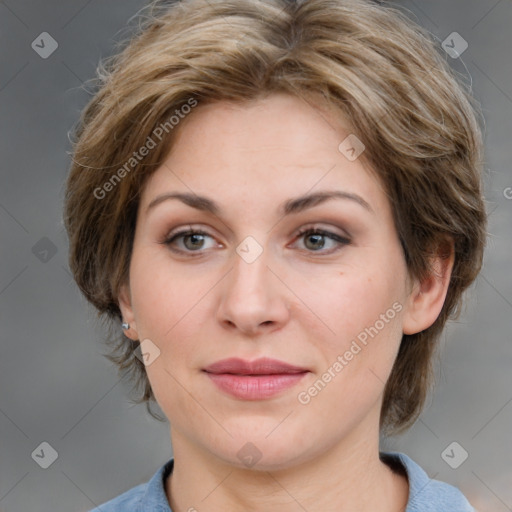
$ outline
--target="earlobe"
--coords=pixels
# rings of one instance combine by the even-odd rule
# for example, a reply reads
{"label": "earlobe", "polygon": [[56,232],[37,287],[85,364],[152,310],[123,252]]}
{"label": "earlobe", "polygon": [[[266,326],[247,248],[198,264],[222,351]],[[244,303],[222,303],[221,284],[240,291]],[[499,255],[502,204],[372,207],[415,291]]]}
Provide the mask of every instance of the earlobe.
{"label": "earlobe", "polygon": [[129,327],[123,326],[123,328],[125,335],[134,341],[138,339],[136,324],[133,310],[131,302],[131,295],[129,287],[127,284],[123,284],[120,288],[118,296],[118,302],[122,317],[123,323],[128,324]]}
{"label": "earlobe", "polygon": [[454,261],[454,247],[452,239],[441,242],[439,246],[436,254],[431,261],[431,270],[427,276],[421,281],[415,280],[412,290],[408,298],[406,310],[403,317],[402,329],[404,334],[415,334],[424,330],[431,326],[437,319],[442,309],[448,289],[451,277]]}

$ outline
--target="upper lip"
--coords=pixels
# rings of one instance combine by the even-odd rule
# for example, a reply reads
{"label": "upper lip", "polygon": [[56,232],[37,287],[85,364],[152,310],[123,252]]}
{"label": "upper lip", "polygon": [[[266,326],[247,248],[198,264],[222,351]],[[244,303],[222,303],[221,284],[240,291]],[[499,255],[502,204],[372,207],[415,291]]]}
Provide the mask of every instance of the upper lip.
{"label": "upper lip", "polygon": [[248,361],[238,358],[231,358],[218,361],[203,369],[205,372],[216,374],[228,374],[251,375],[287,374],[300,373],[308,371],[307,369],[289,364],[278,360],[264,357],[252,361]]}

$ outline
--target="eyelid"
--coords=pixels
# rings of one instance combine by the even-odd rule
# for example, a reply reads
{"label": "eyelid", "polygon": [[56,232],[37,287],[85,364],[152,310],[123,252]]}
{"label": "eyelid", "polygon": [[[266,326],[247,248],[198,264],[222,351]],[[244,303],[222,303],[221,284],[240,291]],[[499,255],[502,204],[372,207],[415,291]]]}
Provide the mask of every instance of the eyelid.
{"label": "eyelid", "polygon": [[[352,235],[346,230],[336,226],[328,225],[328,223],[319,221],[317,222],[307,223],[302,226],[294,231],[294,237],[298,236],[309,230],[320,231],[326,231],[333,234],[345,239],[352,240]],[[341,233],[332,231],[334,229],[341,231]]]}
{"label": "eyelid", "polygon": [[166,233],[164,239],[167,240],[171,238],[177,234],[182,234],[188,231],[191,231],[207,235],[213,237],[213,235],[209,232],[206,231],[202,225],[186,224],[175,228],[172,230]]}

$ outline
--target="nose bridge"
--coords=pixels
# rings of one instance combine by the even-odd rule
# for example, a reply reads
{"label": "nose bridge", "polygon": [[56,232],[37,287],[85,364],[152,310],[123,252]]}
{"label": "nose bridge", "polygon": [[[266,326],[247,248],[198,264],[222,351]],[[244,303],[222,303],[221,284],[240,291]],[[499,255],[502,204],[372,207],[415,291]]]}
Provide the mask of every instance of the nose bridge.
{"label": "nose bridge", "polygon": [[269,261],[269,250],[265,247],[254,237],[250,235],[241,241],[235,249],[235,255],[233,255],[233,262],[234,266],[231,278],[231,284],[235,289],[245,300],[248,294],[252,299],[258,298],[261,300],[260,294],[270,292],[269,286],[268,275],[270,272],[268,267]]}
{"label": "nose bridge", "polygon": [[279,324],[284,321],[287,310],[283,297],[279,296],[278,286],[272,281],[276,279],[271,270],[272,266],[269,249],[264,248],[253,236],[247,236],[235,249],[232,261],[234,265],[226,278],[219,312],[221,321],[237,326],[241,330],[248,332],[257,330],[260,325],[270,322]]}

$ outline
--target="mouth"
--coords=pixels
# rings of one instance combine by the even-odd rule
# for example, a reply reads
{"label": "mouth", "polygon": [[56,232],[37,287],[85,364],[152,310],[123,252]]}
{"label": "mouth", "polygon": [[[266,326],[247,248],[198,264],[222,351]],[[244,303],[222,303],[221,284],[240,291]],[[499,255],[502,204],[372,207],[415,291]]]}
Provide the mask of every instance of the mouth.
{"label": "mouth", "polygon": [[251,362],[236,358],[230,358],[213,363],[203,370],[209,378],[221,391],[241,400],[262,400],[278,395],[283,391],[294,386],[310,371],[306,368],[300,367],[277,360],[268,358],[261,358]]}
{"label": "mouth", "polygon": [[274,359],[266,358],[262,358],[252,361],[253,362],[237,358],[232,358],[219,361],[208,366],[203,371],[213,374],[254,375],[271,375],[294,374],[308,372],[308,369],[296,366]]}

